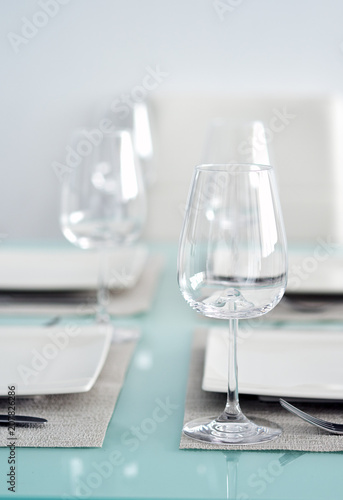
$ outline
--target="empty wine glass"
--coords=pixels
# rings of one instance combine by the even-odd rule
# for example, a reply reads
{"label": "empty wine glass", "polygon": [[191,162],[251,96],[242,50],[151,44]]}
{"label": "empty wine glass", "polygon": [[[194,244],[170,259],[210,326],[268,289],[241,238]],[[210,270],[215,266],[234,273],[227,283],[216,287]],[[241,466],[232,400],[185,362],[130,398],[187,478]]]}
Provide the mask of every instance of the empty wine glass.
{"label": "empty wine glass", "polygon": [[226,444],[241,444],[256,443],[273,439],[281,433],[280,429],[252,423],[241,411],[238,396],[236,352],[236,342],[238,319],[251,318],[263,315],[272,309],[282,298],[286,286],[287,274],[287,260],[286,241],[280,206],[272,167],[254,164],[215,164],[199,166],[195,168],[179,245],[178,264],[178,283],[183,296],[190,306],[198,312],[208,317],[228,320],[229,360],[228,392],[226,407],[220,416],[195,420],[185,425],[183,430],[186,435],[198,440]]}
{"label": "empty wine glass", "polygon": [[108,277],[108,249],[115,247],[121,247],[137,240],[141,234],[146,219],[146,197],[140,167],[134,152],[130,131],[123,130],[103,135],[102,139],[95,144],[85,138],[91,137],[91,131],[82,130],[78,132],[74,140],[75,151],[83,154],[82,161],[65,176],[62,185],[61,211],[60,222],[63,234],[73,244],[83,249],[97,249],[99,253],[99,275],[96,318],[98,323],[110,323],[110,317],[107,310],[109,298]]}
{"label": "empty wine glass", "polygon": [[257,120],[246,122],[242,122],[238,124],[226,118],[217,117],[210,122],[207,132],[202,159],[202,163],[209,164],[247,163],[269,165],[271,164],[270,158],[271,154],[268,134],[262,121]]}
{"label": "empty wine glass", "polygon": [[[108,120],[114,130],[129,130],[131,134],[136,155],[141,166],[142,174],[146,189],[150,188],[154,183],[156,179],[155,164],[155,156],[153,136],[154,134],[154,116],[151,108],[151,104],[144,100],[138,101],[133,101],[128,105],[119,104],[124,102],[125,92],[116,97],[113,101],[112,107],[106,106],[106,108],[101,114],[102,119]],[[99,121],[99,115],[98,117],[96,121]]]}

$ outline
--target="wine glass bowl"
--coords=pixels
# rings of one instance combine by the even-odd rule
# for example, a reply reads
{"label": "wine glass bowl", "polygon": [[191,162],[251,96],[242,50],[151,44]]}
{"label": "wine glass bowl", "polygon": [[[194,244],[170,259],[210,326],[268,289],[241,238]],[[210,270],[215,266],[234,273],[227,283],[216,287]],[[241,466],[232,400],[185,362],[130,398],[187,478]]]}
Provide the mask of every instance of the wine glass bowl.
{"label": "wine glass bowl", "polygon": [[[71,243],[84,249],[127,244],[136,240],[140,235],[144,226],[146,214],[146,203],[143,182],[139,166],[134,151],[130,131],[123,130],[104,135],[100,145],[94,147],[91,153],[83,158],[81,163],[71,171],[62,184],[62,202],[60,222],[63,234]],[[82,131],[77,135],[82,137]]]}
{"label": "wine glass bowl", "polygon": [[268,138],[267,130],[262,122],[258,120],[237,122],[234,122],[226,118],[220,118],[218,117],[210,121],[207,131],[202,158],[203,164],[225,164],[232,163],[241,164],[245,163],[270,165],[270,158],[272,151],[270,151],[270,142]]}
{"label": "wine glass bowl", "polygon": [[272,166],[253,164],[198,165],[195,170],[179,245],[178,264],[178,282],[182,295],[191,307],[207,317],[229,320],[229,338],[230,350],[228,403],[223,415],[219,418],[185,427],[184,432],[195,439],[217,442],[242,444],[272,439],[279,434],[279,430],[257,426],[244,417],[239,407],[237,386],[235,338],[238,319],[257,317],[269,312],[281,299],[285,290],[287,278],[287,262],[286,241],[280,206]]}
{"label": "wine glass bowl", "polygon": [[[109,274],[108,265],[108,249],[116,247],[121,247],[132,243],[140,237],[144,226],[146,215],[146,201],[145,190],[139,163],[136,156],[130,131],[126,130],[118,130],[104,135],[100,143],[91,148],[83,157],[81,162],[76,166],[65,176],[62,186],[60,223],[63,234],[71,243],[83,249],[97,249],[99,254],[99,273],[97,319],[98,323],[110,323],[110,318],[107,309],[109,298],[108,278]],[[80,145],[88,131],[82,130],[77,133],[74,139]]]}
{"label": "wine glass bowl", "polygon": [[150,103],[144,100],[140,101],[132,101],[132,103],[120,110],[116,106],[125,93],[121,93],[113,100],[114,107],[110,109],[107,108],[105,113],[103,113],[104,118],[110,122],[115,130],[129,130],[132,136],[135,151],[140,163],[144,182],[147,190],[153,185],[156,179],[155,166],[154,123],[153,110]]}

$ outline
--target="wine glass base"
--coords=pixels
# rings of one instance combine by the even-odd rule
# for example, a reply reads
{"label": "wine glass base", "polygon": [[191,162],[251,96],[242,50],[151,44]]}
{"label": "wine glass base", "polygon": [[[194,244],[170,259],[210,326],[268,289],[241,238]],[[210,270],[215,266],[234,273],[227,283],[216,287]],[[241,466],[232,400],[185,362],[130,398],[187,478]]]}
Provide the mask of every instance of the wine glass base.
{"label": "wine glass base", "polygon": [[183,429],[184,434],[189,437],[198,441],[211,443],[221,445],[246,445],[262,443],[276,439],[282,434],[282,429],[274,424],[263,419],[258,420],[259,423],[252,422],[243,416],[240,421],[229,422],[225,422],[212,418],[200,418],[192,421],[186,424]]}

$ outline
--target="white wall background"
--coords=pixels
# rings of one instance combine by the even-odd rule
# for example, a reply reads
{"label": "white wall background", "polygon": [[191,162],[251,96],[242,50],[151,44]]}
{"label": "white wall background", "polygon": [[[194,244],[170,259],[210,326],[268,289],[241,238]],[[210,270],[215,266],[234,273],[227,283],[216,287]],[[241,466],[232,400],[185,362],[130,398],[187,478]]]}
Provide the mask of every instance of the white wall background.
{"label": "white wall background", "polygon": [[[176,92],[265,93],[273,92],[338,93],[343,92],[343,2],[336,0],[221,0],[230,8],[219,17],[213,0],[68,0],[56,4],[57,0],[0,0],[0,70],[1,74],[0,111],[0,234],[8,234],[8,239],[61,238],[58,224],[59,182],[51,166],[53,162],[63,160],[70,131],[77,126],[88,125],[118,93],[141,84],[148,68],[159,68],[168,74],[150,97]],[[25,41],[18,38],[27,23],[25,19],[46,24]],[[56,8],[56,13],[45,22],[37,13],[48,3]],[[160,164],[156,175],[163,182],[165,166]],[[149,226],[147,233],[158,239],[158,232]],[[153,190],[160,189],[158,181]]]}

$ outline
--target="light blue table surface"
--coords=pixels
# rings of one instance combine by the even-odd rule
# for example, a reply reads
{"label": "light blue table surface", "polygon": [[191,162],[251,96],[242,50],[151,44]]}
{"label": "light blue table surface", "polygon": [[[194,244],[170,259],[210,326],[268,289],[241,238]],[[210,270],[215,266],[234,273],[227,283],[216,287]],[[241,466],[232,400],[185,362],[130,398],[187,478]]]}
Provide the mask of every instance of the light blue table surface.
{"label": "light blue table surface", "polygon": [[[181,296],[176,283],[176,245],[159,244],[152,247],[154,252],[164,253],[166,261],[152,309],[149,313],[113,321],[117,325],[141,327],[142,335],[131,363],[102,448],[55,449],[47,448],[17,448],[17,472],[16,493],[8,492],[6,481],[8,449],[0,448],[0,498],[28,498],[162,499],[290,499],[343,499],[343,453],[262,452],[208,451],[178,450],[182,425],[192,333],[196,325],[205,323],[187,305]],[[31,323],[41,322],[43,318],[1,318],[1,322]]]}

